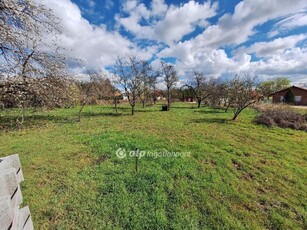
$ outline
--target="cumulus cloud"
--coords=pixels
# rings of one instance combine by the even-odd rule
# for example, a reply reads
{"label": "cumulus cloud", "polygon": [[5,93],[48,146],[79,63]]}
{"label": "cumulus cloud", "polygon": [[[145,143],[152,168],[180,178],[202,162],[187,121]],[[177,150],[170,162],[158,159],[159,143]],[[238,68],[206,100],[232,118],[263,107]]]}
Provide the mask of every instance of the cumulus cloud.
{"label": "cumulus cloud", "polygon": [[242,53],[247,53],[251,54],[253,53],[258,57],[265,58],[269,58],[277,55],[281,55],[285,50],[290,49],[296,47],[297,43],[301,42],[307,38],[307,34],[302,34],[300,35],[295,35],[282,38],[278,38],[272,41],[268,42],[257,42],[252,45],[249,47],[241,47],[235,51],[234,52],[235,54]]}
{"label": "cumulus cloud", "polygon": [[[178,7],[173,5],[167,6],[163,0],[154,0],[151,5],[150,9],[147,8],[144,3],[137,4],[137,1],[128,1],[125,3],[123,8],[125,12],[130,15],[127,17],[122,17],[118,14],[117,19],[118,23],[124,27],[125,29],[134,34],[137,38],[155,40],[169,44],[178,41],[184,36],[194,31],[197,25],[202,26],[208,24],[205,20],[216,15],[217,4],[212,5],[209,1],[202,4],[194,1],[190,1]],[[142,20],[146,20],[147,25],[142,25]]]}
{"label": "cumulus cloud", "polygon": [[91,25],[88,20],[84,19],[81,15],[81,12],[78,6],[69,0],[45,0],[44,4],[53,10],[55,15],[61,19],[62,33],[58,35],[61,42],[61,46],[65,48],[65,54],[70,57],[84,60],[86,64],[92,67],[101,68],[108,65],[113,64],[117,57],[140,53],[141,58],[149,59],[156,50],[157,47],[154,46],[141,49],[136,46],[128,39],[124,37],[119,33],[115,31],[108,31],[104,25],[98,26]]}
{"label": "cumulus cloud", "polygon": [[[304,62],[306,54],[306,49],[296,47],[297,43],[306,39],[306,34],[297,35],[280,38],[267,42],[258,42],[248,47],[233,48],[234,57],[230,57],[226,52],[224,46],[229,47],[242,44],[249,40],[251,36],[257,33],[256,27],[270,20],[288,15],[289,13],[298,12],[306,5],[306,1],[296,0],[290,2],[286,0],[272,0],[269,5],[263,0],[256,1],[246,0],[241,2],[236,6],[233,14],[228,13],[223,15],[216,24],[212,25],[205,29],[203,33],[189,40],[173,44],[161,51],[158,55],[160,58],[165,57],[173,57],[177,58],[176,67],[183,73],[190,70],[202,71],[210,75],[217,76],[228,74],[244,73],[262,75],[284,75],[291,76],[291,72],[296,74],[300,73],[306,75],[307,71]],[[258,61],[252,61],[251,54],[254,54],[262,59]]]}
{"label": "cumulus cloud", "polygon": [[[291,30],[295,28],[307,25],[306,10],[307,4],[305,0],[273,0],[269,1],[263,0],[243,0],[236,5],[233,12],[228,12],[219,17],[213,25],[209,23],[210,19],[220,13],[217,3],[190,1],[180,5],[169,5],[163,0],[154,0],[147,5],[139,0],[122,1],[120,12],[115,17],[117,24],[112,31],[108,30],[106,24],[94,25],[82,17],[79,7],[70,0],[44,0],[45,4],[54,10],[54,12],[62,21],[63,32],[59,35],[62,46],[66,48],[65,54],[74,58],[83,59],[89,66],[102,68],[113,64],[118,56],[135,55],[143,59],[150,60],[157,58],[152,64],[157,68],[161,58],[173,57],[176,61],[175,66],[180,76],[186,76],[189,71],[197,70],[213,76],[233,75],[237,73],[248,73],[266,77],[273,76],[289,76],[294,82],[298,79],[307,79],[307,68],[305,63],[307,59],[307,51],[302,42],[306,42],[307,32],[295,35],[284,34],[283,37],[276,37],[282,32]],[[269,34],[259,34],[258,27],[267,22],[274,24]],[[133,38],[124,36],[122,32],[122,28],[134,35]],[[193,32],[197,27],[199,34],[191,38],[185,36]],[[87,5],[93,7],[98,4],[92,0],[86,0]],[[262,40],[255,42],[250,41],[258,35]],[[113,7],[112,1],[106,0]],[[276,38],[271,40],[272,35]],[[185,37],[185,41],[181,40]]]}
{"label": "cumulus cloud", "polygon": [[252,0],[245,0],[237,4],[234,11],[234,14],[225,14],[221,17],[216,25],[212,25],[207,28],[203,33],[199,35],[194,39],[196,44],[216,48],[227,45],[238,45],[243,43],[247,41],[249,37],[257,33],[255,27],[264,23],[272,19],[286,15],[290,12],[294,12],[299,11],[302,7],[306,6],[305,0],[295,0],[291,1],[285,0],[271,0],[269,3],[265,0],[260,0],[256,1]]}
{"label": "cumulus cloud", "polygon": [[[288,76],[293,82],[297,82],[299,78],[296,76],[300,76],[306,80],[307,66],[305,62],[307,55],[307,49],[303,47],[295,47],[295,43],[307,37],[302,35],[300,36],[289,36],[288,38],[276,39],[271,42],[264,42],[256,43],[249,47],[243,48],[231,58],[223,49],[203,48],[195,50],[193,46],[188,46],[182,43],[172,49],[166,49],[160,52],[158,56],[161,58],[163,57],[174,56],[178,58],[176,65],[176,67],[184,77],[189,71],[194,70],[203,72],[207,75],[218,77],[223,75],[248,74],[255,75],[266,78],[280,76]],[[250,53],[257,53],[257,55],[266,57],[253,62]]]}

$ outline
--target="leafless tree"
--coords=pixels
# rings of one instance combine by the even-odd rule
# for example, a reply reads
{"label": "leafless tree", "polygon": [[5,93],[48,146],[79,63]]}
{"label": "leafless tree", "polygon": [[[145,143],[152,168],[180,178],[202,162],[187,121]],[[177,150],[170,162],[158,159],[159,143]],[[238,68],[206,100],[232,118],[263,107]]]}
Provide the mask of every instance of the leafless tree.
{"label": "leafless tree", "polygon": [[87,70],[86,74],[89,78],[89,80],[87,81],[82,81],[78,82],[79,92],[80,92],[79,97],[79,102],[80,106],[78,114],[78,121],[81,121],[81,117],[83,109],[87,105],[97,104],[99,100],[113,100],[115,107],[116,113],[118,113],[118,110],[117,105],[120,95],[121,95],[119,91],[111,82],[107,77],[106,73],[100,70],[99,71],[91,70]]}
{"label": "leafless tree", "polygon": [[126,59],[120,58],[117,59],[116,64],[114,70],[114,74],[116,75],[117,81],[123,88],[128,99],[129,103],[131,107],[131,111],[132,115],[134,115],[136,102],[137,99],[142,87],[142,76],[144,65],[143,61],[142,61],[135,57],[130,57]]}
{"label": "leafless tree", "polygon": [[259,101],[259,99],[263,97],[262,96],[255,88],[256,84],[256,79],[255,77],[247,76],[243,77],[237,76],[232,80],[230,81],[229,88],[229,97],[231,101],[231,105],[234,109],[234,115],[233,120],[235,120],[242,111],[249,106]]}
{"label": "leafless tree", "polygon": [[103,84],[104,88],[103,90],[104,94],[104,98],[112,101],[113,102],[116,114],[118,114],[118,105],[119,101],[122,96],[121,92],[120,91],[116,86],[116,76],[111,76],[111,79],[107,78],[105,78],[104,85]]}
{"label": "leafless tree", "polygon": [[167,90],[167,109],[170,110],[172,101],[171,94],[171,90],[175,85],[178,81],[179,79],[177,75],[177,73],[173,65],[165,63],[166,62],[161,62],[161,74],[164,78],[164,82],[165,82]]}
{"label": "leafless tree", "polygon": [[141,80],[142,82],[138,90],[138,96],[142,104],[142,107],[145,108],[145,105],[149,97],[152,93],[151,89],[152,87],[155,83],[155,76],[150,65],[145,61],[140,61],[142,62],[141,65],[142,65],[141,70]]}
{"label": "leafless tree", "polygon": [[202,101],[207,98],[210,94],[210,93],[208,89],[208,84],[205,77],[203,73],[197,72],[195,72],[194,71],[192,80],[189,81],[185,86],[189,88],[193,91],[193,93],[198,105],[198,108],[200,108]]}

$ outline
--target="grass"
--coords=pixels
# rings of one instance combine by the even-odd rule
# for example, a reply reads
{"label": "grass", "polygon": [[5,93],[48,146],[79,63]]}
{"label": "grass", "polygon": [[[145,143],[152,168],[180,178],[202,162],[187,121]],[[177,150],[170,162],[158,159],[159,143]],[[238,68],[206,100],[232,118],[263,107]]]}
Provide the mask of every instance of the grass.
{"label": "grass", "polygon": [[[122,106],[120,110],[121,115],[115,117],[111,106],[94,106],[85,108],[83,118],[80,123],[75,122],[79,108],[61,109],[46,112],[28,113],[24,129],[12,129],[10,121],[16,116],[16,111],[1,112],[0,120],[0,157],[19,152],[25,178],[22,187],[24,203],[29,205],[34,223],[36,229],[306,229],[307,197],[306,181],[307,169],[307,133],[290,129],[270,128],[252,123],[257,112],[250,109],[244,111],[236,121],[231,121],[232,112],[225,113],[215,109],[205,108],[197,109],[195,104],[176,103],[170,112],[159,112],[161,105],[137,109],[135,116],[131,116],[129,107]],[[190,152],[191,156],[171,157],[144,157],[139,160],[139,171],[135,173],[135,157],[128,157],[119,160],[115,153],[118,148],[126,149],[128,154],[137,148],[143,151],[161,152],[165,151],[181,153]]]}

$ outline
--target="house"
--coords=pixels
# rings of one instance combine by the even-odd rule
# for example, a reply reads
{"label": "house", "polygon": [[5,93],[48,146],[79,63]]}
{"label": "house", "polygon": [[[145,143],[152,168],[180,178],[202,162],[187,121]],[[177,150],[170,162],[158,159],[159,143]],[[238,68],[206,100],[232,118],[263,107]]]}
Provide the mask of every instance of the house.
{"label": "house", "polygon": [[293,92],[292,93],[294,97],[294,103],[297,105],[306,105],[307,107],[307,89],[295,86],[293,86],[276,92],[269,95],[269,97],[272,97],[272,102],[275,103],[281,103],[286,102],[285,97],[289,92]]}

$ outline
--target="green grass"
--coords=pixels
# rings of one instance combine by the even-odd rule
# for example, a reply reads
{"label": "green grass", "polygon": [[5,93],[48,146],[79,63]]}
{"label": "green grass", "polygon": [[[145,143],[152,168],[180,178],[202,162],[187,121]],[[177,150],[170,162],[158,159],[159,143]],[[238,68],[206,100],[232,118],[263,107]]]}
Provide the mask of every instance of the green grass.
{"label": "green grass", "polygon": [[[306,183],[307,167],[307,133],[289,129],[269,128],[252,123],[257,112],[246,109],[235,122],[231,121],[232,112],[225,113],[219,110],[207,108],[196,109],[196,105],[176,103],[170,112],[159,112],[161,105],[137,109],[135,116],[131,116],[129,107],[121,106],[121,116],[114,116],[112,106],[94,106],[85,108],[83,118],[80,123],[75,122],[79,108],[53,110],[48,112],[28,113],[24,129],[12,129],[10,122],[16,116],[15,111],[2,112],[0,119],[2,130],[0,134],[0,157],[19,152],[25,178],[22,188],[24,203],[29,205],[34,223],[36,229],[307,229]],[[162,152],[191,152],[191,156],[175,157],[142,157],[139,162],[139,171],[135,173],[135,158],[131,157],[120,159],[114,154],[119,147],[128,151],[135,150]]]}

